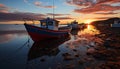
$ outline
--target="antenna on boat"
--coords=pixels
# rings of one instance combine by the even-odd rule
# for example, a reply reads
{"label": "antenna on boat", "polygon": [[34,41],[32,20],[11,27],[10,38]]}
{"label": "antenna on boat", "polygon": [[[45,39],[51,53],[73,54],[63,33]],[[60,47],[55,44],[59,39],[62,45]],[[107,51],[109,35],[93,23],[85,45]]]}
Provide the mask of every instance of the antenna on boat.
{"label": "antenna on boat", "polygon": [[27,24],[26,18],[23,18],[24,24]]}
{"label": "antenna on boat", "polygon": [[35,24],[35,22],[32,18],[32,22],[34,26]]}
{"label": "antenna on boat", "polygon": [[55,18],[54,15],[54,11],[55,13],[54,8],[54,0],[53,1],[53,19]]}

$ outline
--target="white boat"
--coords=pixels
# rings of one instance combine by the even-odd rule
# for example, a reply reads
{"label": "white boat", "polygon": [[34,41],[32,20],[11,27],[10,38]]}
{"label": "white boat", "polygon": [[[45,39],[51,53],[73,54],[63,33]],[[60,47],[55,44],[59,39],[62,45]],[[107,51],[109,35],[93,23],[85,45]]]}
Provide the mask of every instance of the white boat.
{"label": "white boat", "polygon": [[80,24],[79,26],[78,21],[77,23],[75,19],[74,21],[67,25],[70,26],[73,28],[71,29],[80,29]]}
{"label": "white boat", "polygon": [[120,20],[117,20],[116,22],[115,20],[113,24],[111,24],[111,27],[120,27]]}

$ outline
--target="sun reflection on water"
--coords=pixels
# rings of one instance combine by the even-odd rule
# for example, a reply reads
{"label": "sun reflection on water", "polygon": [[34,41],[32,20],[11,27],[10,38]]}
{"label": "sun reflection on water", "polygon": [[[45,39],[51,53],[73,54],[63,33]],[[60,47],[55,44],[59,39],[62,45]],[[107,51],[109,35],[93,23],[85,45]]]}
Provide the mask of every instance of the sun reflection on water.
{"label": "sun reflection on water", "polygon": [[[96,37],[95,35],[100,34],[100,31],[95,28],[95,27],[91,25],[87,25],[87,28],[83,29],[84,30],[79,30],[76,36],[74,36],[72,37],[76,39],[74,39],[72,40],[67,43],[67,46],[68,44],[70,49],[74,49],[76,46],[79,47],[84,46],[95,45],[95,42],[100,43],[102,43],[102,40],[101,39]],[[78,38],[76,38],[76,37],[77,37]]]}
{"label": "sun reflection on water", "polygon": [[95,42],[100,43],[104,42],[99,38],[94,35],[100,34],[100,31],[95,28],[95,27],[91,25],[87,25],[87,29],[86,27],[85,29],[78,31],[77,37],[78,35],[77,39],[73,40],[72,43],[74,45],[82,46],[80,45],[84,46],[85,45],[90,45],[92,42],[92,46]]}
{"label": "sun reflection on water", "polygon": [[78,32],[78,35],[93,35],[100,34],[99,30],[95,29],[95,27],[91,25],[87,25],[87,28],[83,30]]}

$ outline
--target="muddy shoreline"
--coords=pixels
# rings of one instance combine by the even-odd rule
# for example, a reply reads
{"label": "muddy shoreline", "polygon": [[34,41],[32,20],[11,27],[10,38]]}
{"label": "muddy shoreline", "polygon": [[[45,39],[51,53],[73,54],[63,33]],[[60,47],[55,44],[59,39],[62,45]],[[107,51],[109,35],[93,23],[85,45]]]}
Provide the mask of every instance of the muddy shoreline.
{"label": "muddy shoreline", "polygon": [[92,55],[95,59],[102,61],[104,61],[104,63],[98,63],[95,67],[95,69],[97,68],[98,69],[120,69],[120,53],[119,55],[120,51],[120,28],[116,28],[106,27],[96,27],[101,33],[97,35],[94,35],[97,37],[102,39],[104,41],[101,43],[96,43],[96,47],[95,45],[94,50],[95,48],[94,52],[90,53],[92,52],[87,52],[88,55]]}

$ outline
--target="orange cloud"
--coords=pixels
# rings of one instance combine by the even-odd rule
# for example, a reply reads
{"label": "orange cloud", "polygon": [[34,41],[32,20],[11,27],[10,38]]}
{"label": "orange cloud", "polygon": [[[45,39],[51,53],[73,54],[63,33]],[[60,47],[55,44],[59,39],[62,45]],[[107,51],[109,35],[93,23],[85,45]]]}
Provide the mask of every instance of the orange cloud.
{"label": "orange cloud", "polygon": [[105,3],[103,4],[108,3],[112,3],[110,4],[120,2],[120,0],[97,0],[98,2],[98,3],[102,4]]}
{"label": "orange cloud", "polygon": [[23,21],[23,18],[35,19],[36,20],[43,19],[43,18],[47,16],[43,14],[34,13],[24,12],[9,12],[14,9],[12,8],[10,8],[4,5],[5,4],[0,4],[0,21],[2,22],[6,21],[4,22],[13,21]]}
{"label": "orange cloud", "polygon": [[90,6],[92,3],[91,4],[92,0],[66,0],[66,3],[69,5],[78,6],[76,7],[85,6]]}
{"label": "orange cloud", "polygon": [[115,11],[120,9],[120,5],[117,4],[113,6],[112,4],[120,2],[120,0],[66,0],[66,3],[73,6],[76,6],[76,9],[74,9],[74,12],[79,13],[89,13],[87,14],[92,13],[103,11],[107,12],[110,11],[108,12],[113,11]]}
{"label": "orange cloud", "polygon": [[75,18],[67,17],[57,17],[54,19],[63,20],[73,19]]}
{"label": "orange cloud", "polygon": [[33,4],[38,7],[43,8],[55,8],[55,6],[49,5],[45,5],[45,2],[43,6],[43,3],[40,1],[36,1],[33,3],[32,3],[27,0],[23,0],[25,3],[29,5],[33,5]]}
{"label": "orange cloud", "polygon": [[98,17],[93,19],[102,20],[103,20],[111,18],[114,18],[112,17]]}
{"label": "orange cloud", "polygon": [[34,5],[41,8],[55,8],[55,6],[49,6],[51,5],[45,6],[44,6],[42,2],[38,1],[34,2]]}
{"label": "orange cloud", "polygon": [[100,12],[96,13],[93,14],[95,14],[106,15],[112,15],[117,14],[119,13],[109,12]]}
{"label": "orange cloud", "polygon": [[0,12],[4,13],[8,13],[9,12],[9,8],[4,5],[5,4],[0,4]]}
{"label": "orange cloud", "polygon": [[120,0],[66,0],[66,2],[68,5],[79,6],[90,6],[88,7],[98,4],[106,4],[110,3],[108,4],[120,2]]}
{"label": "orange cloud", "polygon": [[58,14],[48,13],[46,14],[49,16],[54,16],[52,15],[57,16],[66,16],[67,15],[67,16],[71,14]]}
{"label": "orange cloud", "polygon": [[32,19],[37,20],[44,19],[42,18],[47,17],[43,14],[34,13],[22,12],[15,12],[13,13],[0,13],[0,21],[23,21],[24,18]]}
{"label": "orange cloud", "polygon": [[74,12],[81,13],[93,13],[102,11],[105,12],[113,11],[118,10],[120,9],[120,6],[114,6],[108,5],[98,4],[98,5],[86,8],[80,9],[75,9]]}
{"label": "orange cloud", "polygon": [[41,2],[37,1],[33,3],[35,4],[33,5],[40,6],[43,4]]}

